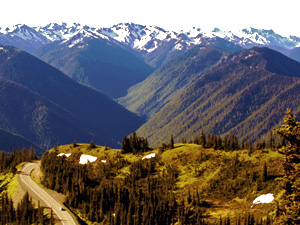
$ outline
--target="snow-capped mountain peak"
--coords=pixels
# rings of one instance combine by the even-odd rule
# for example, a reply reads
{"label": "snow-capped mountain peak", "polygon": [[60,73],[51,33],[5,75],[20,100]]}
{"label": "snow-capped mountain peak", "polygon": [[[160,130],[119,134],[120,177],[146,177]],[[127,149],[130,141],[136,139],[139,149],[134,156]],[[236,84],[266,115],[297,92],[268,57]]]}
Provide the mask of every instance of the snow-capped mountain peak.
{"label": "snow-capped mountain peak", "polygon": [[42,42],[40,43],[46,44],[47,42],[44,36],[37,32],[32,28],[24,24],[19,24],[11,27],[1,28],[0,30],[0,34],[1,34],[12,37],[16,37],[24,40],[37,41]]}
{"label": "snow-capped mountain peak", "polygon": [[159,42],[168,41],[172,39],[177,39],[177,34],[174,32],[166,31],[163,29],[156,26],[148,25],[147,26],[143,25],[136,24],[130,23],[120,23],[110,28],[102,28],[100,32],[103,34],[115,39],[117,41],[128,45],[134,49],[140,51],[144,51],[151,52],[155,50],[159,46]]}
{"label": "snow-capped mountain peak", "polygon": [[79,23],[68,24],[63,22],[64,23],[59,24],[55,23],[51,23],[43,27],[40,26],[35,28],[35,30],[43,35],[48,39],[53,42],[54,41],[63,40],[68,39],[78,32],[79,30],[83,29],[83,25],[82,27]]}
{"label": "snow-capped mountain peak", "polygon": [[111,39],[107,36],[100,33],[99,33],[93,29],[91,29],[88,27],[83,27],[75,33],[73,34],[67,39],[62,40],[61,44],[67,45],[70,48],[74,47],[76,45],[81,44],[81,45],[77,47],[81,48],[85,46],[88,45],[85,41],[87,39],[92,39],[90,38],[106,40],[110,40]]}
{"label": "snow-capped mountain peak", "polygon": [[120,23],[108,28],[98,28],[86,26],[76,23],[66,24],[68,23],[51,23],[47,25],[32,28],[22,24],[16,25],[12,27],[6,27],[0,28],[0,43],[10,45],[16,42],[21,43],[15,47],[21,47],[25,50],[26,41],[35,44],[27,48],[28,52],[33,52],[42,45],[56,41],[60,41],[69,44],[72,48],[74,44],[82,42],[83,38],[91,37],[100,39],[113,40],[134,50],[143,54],[147,54],[155,51],[161,48],[170,51],[179,51],[186,50],[197,44],[201,43],[206,39],[212,39],[218,37],[226,40],[243,47],[248,48],[255,46],[267,46],[272,48],[285,49],[289,50],[300,46],[300,37],[291,36],[285,37],[278,34],[272,30],[256,29],[251,27],[240,30],[232,31],[224,30],[216,28],[214,29],[204,29],[195,27],[189,30],[180,32],[168,31],[156,26],[148,25],[143,25],[131,23]]}
{"label": "snow-capped mountain peak", "polygon": [[0,28],[0,33],[5,34],[11,34],[15,32],[18,32],[20,30],[24,30],[28,28],[30,28],[24,24],[18,24],[16,25],[5,27]]}

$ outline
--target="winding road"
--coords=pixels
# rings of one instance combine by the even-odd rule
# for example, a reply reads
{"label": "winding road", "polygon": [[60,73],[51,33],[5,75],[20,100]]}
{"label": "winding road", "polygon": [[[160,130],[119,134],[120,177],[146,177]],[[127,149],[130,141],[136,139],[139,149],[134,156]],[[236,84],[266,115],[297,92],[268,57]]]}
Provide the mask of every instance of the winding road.
{"label": "winding road", "polygon": [[22,168],[19,174],[20,179],[19,180],[22,184],[24,186],[34,193],[37,197],[41,199],[48,207],[52,208],[53,211],[57,216],[62,224],[74,225],[78,224],[76,222],[71,215],[67,210],[63,210],[62,212],[61,208],[64,207],[53,198],[44,190],[41,188],[31,179],[30,174],[33,169],[38,165],[38,162],[29,162],[31,163],[26,163]]}

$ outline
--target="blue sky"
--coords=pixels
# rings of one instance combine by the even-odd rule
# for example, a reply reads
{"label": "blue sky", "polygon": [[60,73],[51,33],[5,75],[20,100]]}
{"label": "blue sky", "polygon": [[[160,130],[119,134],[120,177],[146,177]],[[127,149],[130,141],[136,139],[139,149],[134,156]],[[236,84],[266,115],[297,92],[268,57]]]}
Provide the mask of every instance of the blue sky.
{"label": "blue sky", "polygon": [[1,2],[0,15],[0,27],[4,27],[22,23],[32,26],[45,25],[51,22],[66,22],[70,23],[75,22],[96,27],[108,27],[121,22],[132,22],[147,25],[156,25],[165,29],[177,31],[193,27],[202,28],[212,28],[216,27],[231,30],[239,29],[249,27],[271,29],[281,34],[286,35],[290,34],[300,36],[299,16],[300,0],[253,0],[249,1],[237,0],[156,0],[147,1],[149,0],[86,0],[82,1],[74,0],[73,1],[67,0],[6,0]]}

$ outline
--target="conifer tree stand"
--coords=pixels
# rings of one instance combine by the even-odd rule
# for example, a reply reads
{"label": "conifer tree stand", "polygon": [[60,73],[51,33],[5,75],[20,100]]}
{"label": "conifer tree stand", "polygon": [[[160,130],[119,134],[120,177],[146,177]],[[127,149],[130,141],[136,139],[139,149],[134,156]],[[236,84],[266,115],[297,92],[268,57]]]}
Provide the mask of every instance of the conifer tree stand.
{"label": "conifer tree stand", "polygon": [[277,224],[300,224],[300,122],[296,121],[294,116],[290,109],[287,109],[287,114],[284,118],[284,124],[278,129],[274,129],[275,133],[285,140],[288,141],[288,145],[279,150],[284,155],[285,159],[283,166],[284,166],[284,175],[281,179],[285,192],[279,204],[277,212]]}

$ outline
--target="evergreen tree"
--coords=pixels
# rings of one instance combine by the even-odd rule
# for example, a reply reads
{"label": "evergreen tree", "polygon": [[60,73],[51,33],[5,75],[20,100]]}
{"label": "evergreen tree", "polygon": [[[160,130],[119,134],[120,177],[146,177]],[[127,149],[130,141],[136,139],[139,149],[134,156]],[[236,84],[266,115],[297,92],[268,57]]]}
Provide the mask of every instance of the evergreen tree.
{"label": "evergreen tree", "polygon": [[93,141],[94,140],[92,140],[89,145],[88,147],[89,149],[96,148],[96,146]]}
{"label": "evergreen tree", "polygon": [[74,140],[73,143],[73,147],[77,147],[78,145],[76,140]]}
{"label": "evergreen tree", "polygon": [[200,140],[199,144],[203,146],[204,148],[206,145],[206,137],[204,133],[203,128],[201,131]]}
{"label": "evergreen tree", "polygon": [[274,150],[275,143],[274,134],[273,136],[273,131],[270,131],[269,144],[269,148],[272,150]]}
{"label": "evergreen tree", "polygon": [[268,177],[267,172],[267,166],[265,161],[264,164],[262,173],[262,177],[261,177],[263,182],[266,182]]}
{"label": "evergreen tree", "polygon": [[227,151],[228,151],[229,147],[228,149],[228,139],[226,135],[225,134],[223,142],[224,146],[224,150]]}
{"label": "evergreen tree", "polygon": [[174,147],[174,141],[173,134],[171,134],[170,147],[172,150]]}
{"label": "evergreen tree", "polygon": [[129,153],[130,151],[130,146],[129,139],[125,136],[123,136],[121,148],[122,149],[122,153]]}
{"label": "evergreen tree", "polygon": [[250,157],[253,152],[253,144],[251,139],[249,139],[248,142],[248,154]]}
{"label": "evergreen tree", "polygon": [[284,139],[288,141],[288,145],[280,149],[280,152],[285,155],[284,170],[284,176],[280,180],[282,181],[285,192],[279,204],[278,210],[279,209],[277,221],[280,224],[300,224],[300,160],[300,122],[296,121],[294,116],[290,109],[287,109],[287,114],[284,118],[284,123],[279,129],[275,129],[275,133]]}

